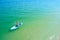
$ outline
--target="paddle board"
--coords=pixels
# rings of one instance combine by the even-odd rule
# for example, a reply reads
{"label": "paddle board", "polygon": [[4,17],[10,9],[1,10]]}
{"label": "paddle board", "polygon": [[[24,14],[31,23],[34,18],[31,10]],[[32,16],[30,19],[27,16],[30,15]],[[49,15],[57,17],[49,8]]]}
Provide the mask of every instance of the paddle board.
{"label": "paddle board", "polygon": [[10,28],[11,32],[13,30],[15,30],[19,28],[23,25],[23,22],[19,22],[21,23],[17,26],[15,25]]}

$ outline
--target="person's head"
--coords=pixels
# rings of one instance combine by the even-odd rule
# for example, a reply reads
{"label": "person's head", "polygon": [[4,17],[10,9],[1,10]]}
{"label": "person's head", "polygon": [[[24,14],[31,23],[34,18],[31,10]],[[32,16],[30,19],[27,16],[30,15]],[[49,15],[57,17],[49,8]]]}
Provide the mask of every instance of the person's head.
{"label": "person's head", "polygon": [[17,26],[19,23],[19,21],[17,21],[16,24]]}

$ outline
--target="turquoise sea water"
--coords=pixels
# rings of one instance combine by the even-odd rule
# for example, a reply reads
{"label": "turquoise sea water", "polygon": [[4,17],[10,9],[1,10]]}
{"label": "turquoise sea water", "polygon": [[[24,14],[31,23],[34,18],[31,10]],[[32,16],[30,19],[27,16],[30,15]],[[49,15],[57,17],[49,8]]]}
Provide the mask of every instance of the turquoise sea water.
{"label": "turquoise sea water", "polygon": [[[1,16],[0,16],[0,38],[1,40],[17,40],[18,39],[18,40],[24,40],[25,39],[26,40],[24,37],[25,35],[30,36],[31,33],[30,33],[37,25],[35,25],[35,24],[38,24],[36,23],[37,21],[36,20],[38,20],[40,18],[42,19],[41,17],[42,17],[42,14],[41,15],[40,14],[35,14],[32,12],[30,13],[30,12],[23,12],[23,13],[19,11],[17,11],[15,12],[15,10],[12,10],[13,12],[10,11],[6,13],[6,11],[4,12],[5,11],[1,12],[1,14],[0,14]],[[15,31],[10,32],[9,30],[9,28],[15,24],[16,21],[22,21],[24,23],[22,27]],[[13,35],[15,35],[14,37]],[[18,13],[15,13],[18,12]],[[27,38],[30,39],[30,38]],[[35,25],[35,27],[34,26]],[[27,31],[25,32],[25,31]],[[19,36],[19,35],[21,35]],[[7,38],[7,37],[9,37]],[[17,37],[15,38],[15,37]],[[11,13],[10,12],[11,12]],[[35,22],[36,21],[36,22]],[[35,23],[34,23],[35,22]],[[33,24],[34,24],[34,25]],[[34,27],[34,28],[33,27]],[[6,38],[5,38],[6,37]],[[24,39],[23,38],[24,38]]]}
{"label": "turquoise sea water", "polygon": [[[60,34],[59,29],[60,31],[60,10],[59,12],[60,8],[60,7],[59,3],[60,4],[59,0],[52,0],[54,1],[50,0],[52,1],[44,0],[1,0],[0,3],[0,40],[50,40],[49,37],[53,35],[54,35],[54,36],[53,40],[56,40],[58,38],[55,36],[60,35],[59,32]],[[23,22],[23,26],[22,26],[18,29],[14,31],[10,32],[12,31],[9,31],[10,27],[14,25],[15,25],[16,21],[20,21],[21,22],[22,21]]]}

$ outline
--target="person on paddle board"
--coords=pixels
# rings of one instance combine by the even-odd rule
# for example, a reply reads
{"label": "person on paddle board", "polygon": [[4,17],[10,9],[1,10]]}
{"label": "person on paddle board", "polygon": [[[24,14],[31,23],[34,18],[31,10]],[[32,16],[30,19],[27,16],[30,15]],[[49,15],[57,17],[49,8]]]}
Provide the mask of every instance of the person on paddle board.
{"label": "person on paddle board", "polygon": [[16,22],[16,27],[20,26],[19,25],[19,22]]}

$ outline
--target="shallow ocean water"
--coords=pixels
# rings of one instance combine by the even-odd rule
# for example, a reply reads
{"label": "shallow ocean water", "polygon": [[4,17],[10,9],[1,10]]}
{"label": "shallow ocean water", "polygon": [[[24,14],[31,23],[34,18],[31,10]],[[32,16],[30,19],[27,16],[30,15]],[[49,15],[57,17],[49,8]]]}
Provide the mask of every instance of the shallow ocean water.
{"label": "shallow ocean water", "polygon": [[[59,6],[60,7],[59,5],[60,5],[59,2],[60,4],[60,1],[56,0],[52,1],[52,0],[51,1],[45,0],[47,1],[43,0],[1,0],[0,3],[0,40],[57,40],[57,35],[59,38],[60,34],[60,13],[59,8],[60,10]],[[23,25],[18,29],[14,31],[9,31],[10,27],[11,27],[16,24],[16,20],[17,21],[23,22]]]}
{"label": "shallow ocean water", "polygon": [[[3,16],[3,14],[0,19],[1,19],[0,22],[1,25],[0,25],[0,40],[48,40],[51,35],[58,35],[59,34],[59,29],[60,28],[59,25],[60,23],[59,23],[60,21],[59,21],[60,19],[58,18],[58,15],[55,15],[55,14],[45,14],[43,15],[43,14],[30,14],[30,15],[29,14],[26,14],[26,16],[19,16],[17,15],[16,16],[14,15],[14,16],[10,15],[8,16],[8,15]],[[22,21],[24,23],[23,26],[20,27],[20,28],[14,31],[9,31],[9,29],[11,26],[15,25],[15,23],[16,21]],[[24,14],[25,15],[25,14]],[[55,39],[54,40],[55,40]]]}

